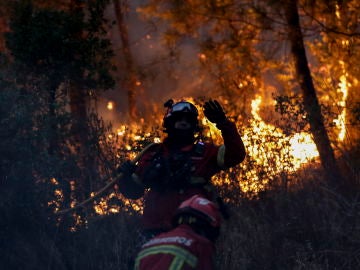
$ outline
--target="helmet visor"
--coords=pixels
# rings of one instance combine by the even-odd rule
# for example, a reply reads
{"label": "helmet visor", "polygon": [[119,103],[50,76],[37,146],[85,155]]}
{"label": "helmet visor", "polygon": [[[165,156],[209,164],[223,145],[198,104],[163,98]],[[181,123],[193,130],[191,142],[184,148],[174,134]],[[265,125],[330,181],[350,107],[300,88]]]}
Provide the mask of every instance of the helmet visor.
{"label": "helmet visor", "polygon": [[198,112],[195,106],[190,103],[186,102],[180,102],[175,104],[174,104],[171,109],[171,113],[180,112],[187,112],[195,114],[197,117],[198,113]]}

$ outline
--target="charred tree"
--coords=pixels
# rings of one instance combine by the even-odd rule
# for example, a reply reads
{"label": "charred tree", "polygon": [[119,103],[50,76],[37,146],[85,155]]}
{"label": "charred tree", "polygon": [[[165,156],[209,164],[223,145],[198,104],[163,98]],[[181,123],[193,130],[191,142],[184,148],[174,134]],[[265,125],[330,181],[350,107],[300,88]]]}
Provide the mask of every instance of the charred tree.
{"label": "charred tree", "polygon": [[[78,177],[77,175],[75,194],[76,199],[83,200],[87,197],[91,190],[91,184],[89,180],[91,175],[89,173],[93,164],[88,160],[86,151],[89,140],[88,135],[89,133],[87,125],[87,114],[86,91],[80,81],[75,78],[69,79],[68,90],[69,102],[72,121],[71,129],[73,138],[76,148],[78,159],[78,165],[80,169]],[[70,5],[70,12],[74,18],[76,18],[78,25],[82,25],[84,17],[83,5],[81,0],[71,0]],[[79,41],[83,39],[83,31],[82,27],[76,27],[74,32],[71,33],[72,37],[71,38],[75,41]],[[74,56],[80,58],[76,51]],[[81,74],[78,74],[80,79]]]}
{"label": "charred tree", "polygon": [[325,127],[320,105],[316,93],[308,63],[304,43],[297,6],[297,1],[285,1],[284,9],[288,27],[288,36],[290,43],[292,56],[295,62],[296,75],[302,91],[304,107],[307,113],[311,132],[312,134],[320,156],[321,162],[331,183],[337,186],[342,183],[342,178],[338,168],[333,150],[331,146],[330,140]]}

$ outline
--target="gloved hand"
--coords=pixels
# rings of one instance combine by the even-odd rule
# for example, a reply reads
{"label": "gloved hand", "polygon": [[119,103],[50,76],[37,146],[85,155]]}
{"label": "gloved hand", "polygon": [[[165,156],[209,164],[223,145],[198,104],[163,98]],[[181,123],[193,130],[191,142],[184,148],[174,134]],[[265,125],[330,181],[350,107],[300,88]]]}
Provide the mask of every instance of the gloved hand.
{"label": "gloved hand", "polygon": [[117,172],[120,173],[122,173],[125,178],[131,177],[131,175],[135,172],[136,168],[136,164],[135,166],[130,160],[128,160],[124,162],[117,168]]}
{"label": "gloved hand", "polygon": [[136,169],[136,165],[135,165],[129,160],[128,160],[124,162],[117,168],[117,172],[123,176],[117,178],[119,190],[126,198],[133,199],[137,199],[143,196],[144,192],[144,188],[141,183],[138,183],[132,176]]}
{"label": "gloved hand", "polygon": [[143,183],[148,187],[155,188],[159,190],[161,186],[167,185],[164,183],[164,179],[167,179],[167,169],[166,169],[168,165],[165,164],[166,161],[164,157],[160,156],[154,158],[152,162],[144,169]]}
{"label": "gloved hand", "polygon": [[227,118],[226,117],[225,112],[224,112],[222,107],[217,100],[210,100],[204,103],[204,114],[208,119],[209,121],[213,123],[218,124],[225,122]]}

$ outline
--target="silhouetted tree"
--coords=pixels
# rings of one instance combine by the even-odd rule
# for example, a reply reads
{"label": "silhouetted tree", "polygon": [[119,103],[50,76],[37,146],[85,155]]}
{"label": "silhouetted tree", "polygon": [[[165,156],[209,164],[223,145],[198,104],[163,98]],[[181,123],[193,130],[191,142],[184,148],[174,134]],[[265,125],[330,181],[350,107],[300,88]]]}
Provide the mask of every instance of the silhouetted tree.
{"label": "silhouetted tree", "polygon": [[[36,88],[27,91],[38,91],[47,98],[46,110],[49,116],[49,125],[52,131],[48,134],[49,140],[48,148],[49,154],[62,155],[58,145],[67,140],[72,141],[73,147],[80,157],[78,161],[84,169],[79,171],[77,178],[80,196],[88,196],[95,168],[93,161],[95,152],[91,155],[89,151],[91,142],[89,133],[87,114],[88,106],[87,101],[96,96],[96,92],[102,91],[114,87],[114,82],[112,75],[113,67],[111,61],[113,54],[110,41],[102,36],[107,33],[104,29],[103,11],[106,6],[106,1],[94,0],[67,10],[58,10],[51,8],[38,8],[29,1],[19,2],[14,5],[14,11],[11,17],[10,26],[11,31],[7,35],[7,47],[11,55],[19,77],[18,81],[25,85],[31,85]],[[61,102],[66,102],[65,98],[70,100],[70,106],[72,134],[68,134],[67,138],[59,138],[59,125],[57,121],[57,111],[61,106]]]}
{"label": "silhouetted tree", "polygon": [[313,82],[305,50],[303,35],[301,29],[298,12],[297,1],[286,1],[284,7],[286,17],[288,25],[288,33],[291,46],[291,50],[295,63],[297,79],[298,79],[303,95],[303,101],[304,107],[307,113],[311,132],[313,136],[319,152],[321,161],[327,175],[333,184],[339,185],[343,181],[337,165],[333,150],[325,127],[323,118]]}

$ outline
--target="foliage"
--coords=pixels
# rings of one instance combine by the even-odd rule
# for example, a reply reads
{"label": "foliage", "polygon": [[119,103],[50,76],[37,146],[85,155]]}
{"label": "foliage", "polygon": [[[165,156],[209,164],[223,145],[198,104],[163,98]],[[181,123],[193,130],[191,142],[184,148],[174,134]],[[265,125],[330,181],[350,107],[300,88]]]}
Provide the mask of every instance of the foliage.
{"label": "foliage", "polygon": [[[64,171],[59,170],[49,173],[45,178],[56,178],[60,186],[65,185],[64,193],[69,193],[69,178],[82,179],[86,178],[90,180],[77,183],[79,196],[83,196],[87,186],[91,185],[97,172],[93,135],[91,128],[87,129],[89,119],[85,119],[87,110],[82,106],[89,97],[93,98],[97,92],[108,89],[114,86],[114,81],[112,77],[113,67],[111,60],[113,53],[109,39],[105,38],[104,21],[103,14],[107,1],[89,1],[83,9],[56,9],[52,6],[43,6],[32,1],[22,1],[13,3],[10,19],[10,30],[6,36],[6,42],[11,60],[8,69],[14,73],[17,87],[22,87],[25,92],[36,91],[42,104],[32,113],[45,120],[48,128],[43,144],[50,156],[48,160],[52,160],[59,162],[59,169],[63,165],[68,168]],[[75,136],[79,126],[83,127],[82,132],[86,129],[88,134],[82,137],[84,141],[81,150],[77,144]],[[80,114],[85,115],[84,119],[78,119]],[[67,161],[74,164],[70,166]],[[75,90],[74,85],[79,86]],[[69,111],[66,107],[70,107]]]}
{"label": "foliage", "polygon": [[359,125],[360,119],[360,102],[357,102],[351,109],[353,117],[353,118],[351,123],[357,125]]}
{"label": "foliage", "polygon": [[256,38],[259,30],[256,25],[246,22],[255,20],[255,14],[250,7],[237,1],[173,1],[153,0],[146,3],[139,9],[141,15],[160,27],[165,28],[162,41],[168,46],[171,51],[181,52],[181,45],[190,45],[195,48],[198,53],[197,61],[201,64],[202,74],[205,78],[204,87],[208,88],[211,84],[211,92],[206,95],[213,96],[219,96],[232,101],[229,105],[231,109],[236,108],[238,113],[244,117],[248,116],[248,107],[243,105],[252,98],[261,84],[259,79],[263,62],[261,62],[261,52],[256,49]]}
{"label": "foliage", "polygon": [[[1,195],[0,208],[3,216],[0,222],[2,243],[1,248],[3,255],[5,247],[9,252],[6,256],[1,257],[7,261],[2,261],[1,265],[10,269],[19,265],[19,260],[24,267],[29,263],[29,269],[33,268],[43,260],[40,253],[49,248],[51,241],[48,235],[53,232],[51,227],[46,227],[49,223],[49,213],[46,207],[47,203],[51,198],[49,189],[43,184],[37,182],[43,175],[52,175],[58,169],[55,158],[47,154],[47,136],[49,132],[48,117],[41,112],[44,100],[40,93],[17,86],[14,79],[4,72],[1,74],[9,76],[0,79],[1,89],[0,95],[1,111],[1,122],[2,126],[1,133],[1,182],[0,189]],[[41,243],[37,239],[42,239]]]}
{"label": "foliage", "polygon": [[110,61],[113,54],[109,40],[100,36],[105,34],[102,28],[102,22],[99,18],[99,11],[92,11],[88,22],[84,20],[84,14],[80,12],[75,13],[48,9],[37,9],[29,3],[25,1],[17,4],[14,8],[10,27],[12,31],[7,34],[7,46],[16,62],[19,66],[21,72],[29,72],[39,77],[45,76],[51,80],[56,80],[57,86],[66,80],[75,81],[88,88],[93,89],[108,89],[114,86],[114,82],[111,76],[111,69],[113,68]]}
{"label": "foliage", "polygon": [[[83,220],[72,216],[62,219],[60,228],[55,226],[60,220],[52,214],[57,207],[69,207],[74,197],[74,191],[71,187],[71,182],[85,173],[80,161],[83,157],[76,150],[71,134],[71,121],[69,113],[65,110],[66,100],[58,99],[56,118],[48,114],[46,87],[37,81],[28,81],[26,87],[17,84],[11,69],[7,66],[0,79],[1,90],[0,94],[1,116],[0,121],[2,125],[0,145],[2,159],[0,165],[1,176],[0,189],[0,210],[3,215],[0,222],[1,234],[0,251],[7,256],[1,256],[1,265],[11,270],[21,266],[27,269],[40,269],[45,268],[51,259],[55,269],[66,269],[56,245],[54,236],[63,230],[68,231],[70,227],[78,226]],[[88,158],[92,159],[94,167],[92,173],[94,189],[103,184],[97,180],[105,175],[113,172],[114,167],[108,167],[114,164],[102,155],[107,150],[99,145],[100,138],[108,131],[108,127],[102,124],[100,120],[88,122],[90,129],[88,150],[85,154]],[[59,150],[55,153],[49,152],[49,145],[56,132],[59,144]],[[52,128],[55,121],[57,127],[56,131]],[[114,152],[108,156],[115,157]],[[91,119],[99,118],[95,115]]]}
{"label": "foliage", "polygon": [[[56,228],[55,224],[60,220],[51,214],[60,205],[69,206],[74,197],[76,192],[82,193],[82,189],[72,190],[72,180],[80,178],[85,174],[92,176],[92,184],[97,187],[100,172],[108,171],[108,162],[100,158],[103,151],[99,147],[100,135],[105,133],[108,128],[103,125],[96,125],[92,119],[98,116],[88,118],[89,131],[86,151],[79,152],[73,137],[71,128],[73,120],[68,110],[67,81],[74,80],[78,82],[84,87],[95,89],[106,89],[113,86],[114,82],[111,76],[110,58],[112,54],[109,41],[101,37],[99,21],[97,10],[92,10],[91,16],[95,16],[98,21],[91,24],[84,22],[84,14],[70,14],[64,11],[34,8],[29,0],[15,3],[11,19],[11,31],[6,35],[10,59],[1,54],[0,100],[1,108],[1,161],[0,210],[3,214],[0,224],[1,230],[1,252],[7,256],[1,256],[1,265],[9,269],[20,267],[28,269],[46,268],[50,258],[58,253],[53,236],[60,229],[66,230],[82,221],[73,217],[69,217],[61,220],[64,227]],[[54,269],[66,269],[60,257],[53,261]],[[90,174],[82,165],[84,160],[93,165]],[[77,35],[84,30],[87,36]]]}
{"label": "foliage", "polygon": [[[298,96],[300,91],[298,82],[294,76],[295,72],[289,51],[286,23],[283,8],[285,1],[188,1],[184,2],[174,1],[152,0],[146,2],[139,10],[141,14],[152,23],[166,29],[162,40],[168,44],[171,50],[181,52],[181,44],[190,44],[198,50],[198,60],[201,64],[204,73],[208,75],[206,81],[211,83],[212,89],[208,96],[221,97],[230,101],[228,106],[245,119],[250,115],[249,101],[258,93],[265,97],[274,95]],[[355,10],[359,9],[359,3],[355,1],[338,2],[334,1],[298,1],[301,20],[302,31],[313,79],[316,89],[316,95],[320,102],[327,129],[331,136],[331,143],[335,143],[336,138],[333,134],[337,131],[334,125],[335,115],[339,115],[344,109],[353,107],[351,99],[357,101],[356,93],[358,88],[358,55],[359,33]],[[339,85],[342,76],[346,76],[347,82],[347,103],[343,102],[344,94]],[[307,126],[302,120],[300,126]],[[356,135],[350,139],[357,140]]]}
{"label": "foliage", "polygon": [[305,131],[309,130],[304,128],[308,125],[308,121],[306,119],[306,113],[303,105],[299,97],[293,96],[276,96],[275,99],[276,103],[275,107],[275,111],[279,113],[284,121],[280,126],[287,134],[291,134],[295,132]]}

